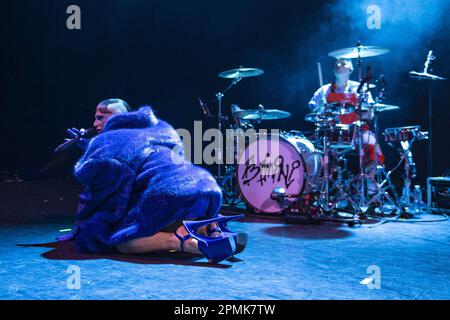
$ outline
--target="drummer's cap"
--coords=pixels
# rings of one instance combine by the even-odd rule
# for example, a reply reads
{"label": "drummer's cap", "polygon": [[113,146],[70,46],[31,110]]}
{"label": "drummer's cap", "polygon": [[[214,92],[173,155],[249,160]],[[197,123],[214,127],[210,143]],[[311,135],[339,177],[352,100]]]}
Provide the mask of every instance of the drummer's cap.
{"label": "drummer's cap", "polygon": [[334,68],[334,71],[337,71],[339,68],[344,67],[350,70],[350,72],[353,72],[354,69],[351,60],[347,59],[340,58],[336,60]]}
{"label": "drummer's cap", "polygon": [[127,102],[121,99],[114,98],[112,99],[108,99],[104,100],[97,105],[96,109],[102,113],[110,113],[114,114],[119,113],[125,113],[131,111],[131,109]]}

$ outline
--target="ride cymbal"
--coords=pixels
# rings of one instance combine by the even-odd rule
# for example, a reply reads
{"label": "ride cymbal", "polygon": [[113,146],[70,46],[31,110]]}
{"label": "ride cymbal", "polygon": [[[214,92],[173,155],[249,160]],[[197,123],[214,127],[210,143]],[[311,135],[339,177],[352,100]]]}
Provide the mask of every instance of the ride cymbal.
{"label": "ride cymbal", "polygon": [[231,79],[240,78],[253,77],[262,75],[264,72],[263,70],[255,68],[237,68],[230,70],[224,71],[218,74],[219,77],[223,78],[227,78]]}
{"label": "ride cymbal", "polygon": [[376,46],[364,46],[360,45],[355,47],[345,48],[333,51],[328,54],[328,55],[337,59],[341,58],[345,59],[362,58],[372,57],[384,54],[389,52],[389,49]]}

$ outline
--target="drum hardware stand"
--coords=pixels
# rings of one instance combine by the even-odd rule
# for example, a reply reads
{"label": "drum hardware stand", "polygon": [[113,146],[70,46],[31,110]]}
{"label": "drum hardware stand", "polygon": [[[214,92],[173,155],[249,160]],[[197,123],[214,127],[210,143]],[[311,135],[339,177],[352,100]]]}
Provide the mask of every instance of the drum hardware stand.
{"label": "drum hardware stand", "polygon": [[[225,166],[225,172],[224,176],[220,175],[217,181],[222,190],[223,200],[224,203],[233,206],[238,205],[242,200],[240,199],[239,192],[237,188],[235,174],[235,168],[234,164]],[[224,95],[221,93],[217,93],[217,99],[219,103],[219,113],[218,117],[219,121],[218,125],[221,132],[222,125],[222,121],[228,120],[228,117],[221,116],[221,100]],[[203,102],[202,99],[198,98],[200,106],[205,117],[209,118],[213,117],[210,113],[209,109],[206,103]],[[230,89],[235,83],[232,83],[224,92]],[[234,155],[235,160],[237,155]],[[219,161],[219,167],[221,162]],[[220,169],[217,171],[221,171]]]}
{"label": "drum hardware stand", "polygon": [[[366,200],[366,183],[368,186],[367,179],[368,179],[367,174],[365,171],[364,162],[364,153],[363,132],[362,130],[363,122],[360,116],[355,126],[357,132],[355,132],[358,140],[358,147],[360,174],[353,179],[353,182],[359,180],[361,185],[358,192],[360,197],[359,208],[365,213],[369,208],[369,204]],[[362,89],[365,84],[369,85],[371,77],[370,72],[370,66],[367,66],[367,74],[365,78],[360,80],[360,84],[357,90],[359,101],[357,109],[358,114],[361,115],[362,105],[365,100],[366,100],[367,94],[366,92],[362,92]],[[361,75],[361,67],[360,63],[362,59],[358,58],[359,68],[359,72]],[[359,43],[357,47],[361,45]],[[359,48],[358,53],[359,55]]]}
{"label": "drum hardware stand", "polygon": [[412,161],[412,152],[411,154],[409,143],[402,143],[402,147],[403,151],[402,155],[402,159],[404,162],[404,184],[402,190],[402,195],[401,200],[403,205],[408,208],[412,205],[411,199],[412,196],[411,191],[411,181],[416,175],[414,168],[414,164]]}
{"label": "drum hardware stand", "polygon": [[[238,161],[238,151],[237,138],[235,135],[233,143],[234,148],[233,153],[234,151],[233,157],[234,163],[225,166],[225,173],[221,180],[219,184],[222,190],[223,194],[223,203],[230,206],[238,206],[244,204],[244,202],[240,196],[240,194],[237,183],[236,170],[236,165]],[[230,126],[235,130],[237,129],[236,126]]]}
{"label": "drum hardware stand", "polygon": [[275,187],[271,195],[271,198],[281,201],[287,198],[290,199],[299,199],[293,203],[285,214],[285,222],[288,223],[305,224],[309,225],[314,224],[319,224],[322,222],[346,223],[351,227],[361,223],[359,219],[359,215],[353,215],[353,218],[347,218],[335,217],[325,210],[323,208],[320,204],[318,204],[320,196],[320,192],[312,192],[308,194],[286,194],[285,188],[279,187]]}
{"label": "drum hardware stand", "polygon": [[323,172],[324,180],[322,185],[321,196],[321,197],[324,201],[325,202],[321,205],[323,209],[328,212],[332,210],[333,209],[335,205],[330,205],[330,188],[331,174],[329,174],[329,161],[330,153],[328,148],[329,146],[327,135],[325,135],[323,140],[324,140],[323,163]]}
{"label": "drum hardware stand", "polygon": [[355,178],[360,180],[361,184],[359,191],[360,198],[359,205],[360,209],[361,209],[366,212],[367,206],[365,196],[366,196],[365,187],[366,183],[367,175],[365,172],[364,163],[364,157],[363,140],[362,125],[363,125],[361,120],[359,120],[355,127],[358,132],[357,134],[358,136],[358,154],[359,160],[360,174]]}
{"label": "drum hardware stand", "polygon": [[[218,102],[218,116],[217,114],[218,122],[218,129],[221,133],[222,131],[222,121],[228,119],[222,115],[222,100],[226,92],[228,91],[239,82],[242,80],[242,77],[236,77],[238,78],[234,78],[230,85],[222,92],[220,92],[216,93],[216,97]],[[222,175],[222,171],[221,173],[223,157],[221,150],[219,149],[217,169],[217,180],[221,186],[221,182],[223,178]],[[223,143],[221,147],[222,149],[223,145]]]}
{"label": "drum hardware stand", "polygon": [[360,41],[357,41],[357,46],[356,44],[357,52],[357,56],[358,74],[358,81],[361,82],[362,78],[362,64],[361,51],[361,47],[362,45]]}
{"label": "drum hardware stand", "polygon": [[[379,111],[374,111],[374,133],[376,141],[378,144],[379,130],[378,121],[378,117],[380,113]],[[377,103],[379,102],[377,98]]]}
{"label": "drum hardware stand", "polygon": [[[397,151],[398,151],[400,155],[400,159],[398,163],[387,175],[389,177],[391,173],[395,171],[399,168],[402,163],[404,163],[404,179],[403,183],[402,194],[399,200],[397,199],[398,204],[402,210],[402,217],[411,218],[411,216],[408,211],[411,206],[411,180],[416,176],[416,172],[415,165],[412,152],[412,146],[416,139],[427,139],[427,132],[420,132],[415,133],[411,141],[405,140],[406,141],[400,140],[400,147],[397,147]],[[394,147],[394,144],[392,142],[388,142],[389,145]]]}
{"label": "drum hardware stand", "polygon": [[220,184],[219,184],[222,190],[223,198],[223,204],[231,206],[237,206],[244,203],[242,199],[241,199],[239,191],[237,186],[236,172],[234,165],[227,165],[225,168],[225,173],[221,180]]}
{"label": "drum hardware stand", "polygon": [[[384,213],[385,206],[384,205],[384,198],[388,200],[392,204],[396,211],[400,213],[400,217],[406,218],[405,213],[405,209],[401,203],[396,190],[393,184],[391,179],[391,175],[395,169],[388,172],[386,172],[384,166],[378,164],[377,171],[376,175],[377,177],[376,181],[378,185],[378,192],[369,202],[369,204],[375,201],[379,201],[382,209],[382,213]],[[393,197],[391,197],[388,192],[390,189]]]}
{"label": "drum hardware stand", "polygon": [[[328,213],[335,209],[337,204],[341,201],[346,200],[350,203],[357,214],[361,212],[360,207],[356,203],[348,194],[341,185],[339,179],[336,181],[333,180],[332,175],[329,171],[329,160],[331,154],[327,135],[325,135],[323,141],[324,139],[323,162],[323,172],[324,180],[322,184],[321,197],[322,202],[320,205],[323,210]],[[330,193],[330,186],[333,181],[335,185],[340,194],[340,196],[333,200],[334,203],[330,205],[331,201]]]}
{"label": "drum hardware stand", "polygon": [[[314,205],[318,195],[317,192],[304,195],[286,195],[287,198],[297,198],[297,200],[290,206],[288,211],[285,214],[285,222],[293,224],[314,225],[320,224],[319,211],[320,209]],[[279,188],[274,188],[274,194],[281,194],[275,191]]]}
{"label": "drum hardware stand", "polygon": [[[386,82],[384,79],[384,75],[381,75],[377,81],[376,80],[378,93],[376,99],[375,97],[375,102],[376,104],[381,103],[383,102],[386,96]],[[378,117],[381,112],[375,110],[374,113],[374,130],[375,138],[378,143],[379,140],[379,134]],[[381,85],[377,84],[381,81]]]}
{"label": "drum hardware stand", "polygon": [[346,171],[347,165],[347,161],[345,158],[339,157],[337,162],[342,161],[344,162],[344,169],[342,169],[338,164],[337,169],[337,176],[336,183],[341,184],[345,184],[343,171]]}
{"label": "drum hardware stand", "polygon": [[404,162],[404,175],[402,193],[400,201],[401,205],[408,211],[412,204],[411,199],[412,196],[411,191],[412,178],[416,177],[415,165],[413,161],[411,149],[415,138],[410,143],[407,141],[401,141],[401,150],[399,149],[401,159],[400,159],[399,163]]}

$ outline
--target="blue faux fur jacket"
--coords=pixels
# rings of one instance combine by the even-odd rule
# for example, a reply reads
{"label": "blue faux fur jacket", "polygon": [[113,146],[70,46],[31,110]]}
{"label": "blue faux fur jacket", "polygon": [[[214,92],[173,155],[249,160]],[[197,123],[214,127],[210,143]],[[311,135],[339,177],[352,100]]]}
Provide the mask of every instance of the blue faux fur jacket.
{"label": "blue faux fur jacket", "polygon": [[85,153],[75,166],[74,175],[85,187],[79,198],[76,223],[78,231],[75,237],[78,249],[83,252],[112,252],[116,245],[138,237],[151,236],[176,221],[203,218],[211,218],[217,216],[221,202],[221,191],[212,175],[205,170],[186,161],[182,157],[183,151],[180,137],[168,123],[157,118],[149,106],[134,112],[114,115],[108,120],[102,133],[91,140]]}

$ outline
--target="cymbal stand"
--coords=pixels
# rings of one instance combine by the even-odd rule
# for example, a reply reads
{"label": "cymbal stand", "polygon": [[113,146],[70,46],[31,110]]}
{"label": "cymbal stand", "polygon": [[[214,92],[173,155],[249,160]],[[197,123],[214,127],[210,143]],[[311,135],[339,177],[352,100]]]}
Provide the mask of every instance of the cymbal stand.
{"label": "cymbal stand", "polygon": [[[396,149],[400,152],[400,160],[394,168],[388,172],[386,172],[384,166],[377,166],[377,181],[380,181],[378,185],[378,192],[370,201],[378,200],[383,210],[385,209],[384,202],[384,197],[392,204],[394,209],[398,212],[400,217],[405,218],[409,218],[407,210],[411,205],[411,178],[415,176],[414,169],[414,163],[411,163],[412,159],[411,146],[412,148],[412,142],[403,141],[400,148]],[[390,177],[401,165],[404,162],[404,173],[405,171],[402,195],[399,197]],[[392,197],[388,193],[389,189],[391,191]]]}
{"label": "cymbal stand", "polygon": [[[238,159],[240,147],[238,144],[239,140],[238,138],[234,133],[233,137],[233,152],[234,152],[233,156],[234,164],[227,164],[225,167],[225,173],[221,180],[219,184],[222,190],[223,196],[223,204],[231,206],[238,206],[244,203],[244,202],[240,196],[240,192],[239,192],[236,174],[236,167],[238,163]],[[240,124],[236,124],[231,127],[235,133],[241,126]]]}
{"label": "cymbal stand", "polygon": [[[384,76],[385,75],[381,75],[377,81],[376,80],[377,96],[375,99],[375,103],[381,103],[385,100],[386,96],[386,82]],[[378,116],[382,112],[378,111],[374,111],[374,132],[376,141],[378,142],[379,134]]]}
{"label": "cymbal stand", "polygon": [[[225,94],[228,91],[240,81],[242,80],[242,77],[238,77],[234,79],[231,83],[224,91],[216,93],[216,97],[218,102],[218,128],[221,133],[222,131],[222,121],[227,119],[222,114],[222,101]],[[217,151],[218,153],[217,159],[218,157],[217,170],[217,180],[220,185],[222,178],[222,172],[221,174],[223,157],[221,148],[223,147],[223,142],[222,145]]]}
{"label": "cymbal stand", "polygon": [[[376,195],[369,201],[370,203],[374,201],[378,200],[383,212],[386,208],[385,203],[385,198],[391,203],[393,207],[389,209],[394,209],[402,215],[405,213],[405,209],[401,202],[394,185],[391,179],[391,174],[396,170],[403,160],[402,158],[398,165],[392,170],[386,173],[384,166],[380,165],[377,166],[377,182],[380,181],[378,184],[378,191]],[[390,189],[392,196],[388,192]]]}
{"label": "cymbal stand", "polygon": [[416,78],[420,80],[428,80],[428,140],[427,172],[428,178],[433,176],[433,149],[432,121],[433,108],[432,89],[432,81],[439,80],[448,80],[445,78],[441,77],[428,73],[428,71],[431,61],[437,59],[433,54],[433,50],[429,50],[425,64],[423,72],[412,71],[409,73],[411,77]]}
{"label": "cymbal stand", "polygon": [[361,50],[361,46],[362,46],[360,41],[358,41],[356,46],[358,53],[357,61],[358,67],[358,81],[361,82],[362,78],[362,63]]}
{"label": "cymbal stand", "polygon": [[[368,203],[366,201],[366,189],[367,179],[368,179],[364,165],[364,144],[363,140],[364,136],[362,128],[363,124],[361,117],[361,113],[362,107],[363,102],[367,100],[367,92],[362,91],[362,89],[365,84],[369,85],[371,77],[370,74],[370,68],[368,65],[367,70],[367,74],[365,78],[361,79],[360,84],[357,90],[358,98],[358,104],[356,109],[360,117],[360,119],[356,122],[355,126],[356,136],[358,143],[359,166],[360,170],[360,174],[353,179],[353,182],[356,182],[357,188],[358,189],[358,184],[357,182],[359,179],[360,183],[359,190],[356,191],[359,196],[359,206],[361,210],[366,211],[368,207]],[[359,56],[359,64],[361,60]],[[362,69],[359,69],[360,74]],[[359,48],[358,50],[358,57],[359,55]]]}
{"label": "cymbal stand", "polygon": [[401,202],[404,207],[409,208],[412,203],[411,199],[412,197],[411,188],[412,180],[416,175],[415,165],[413,160],[411,151],[415,138],[410,141],[412,142],[406,141],[401,141],[400,146],[401,144],[401,150],[399,147],[398,151],[400,152],[401,160],[404,161],[404,183],[402,191]]}

